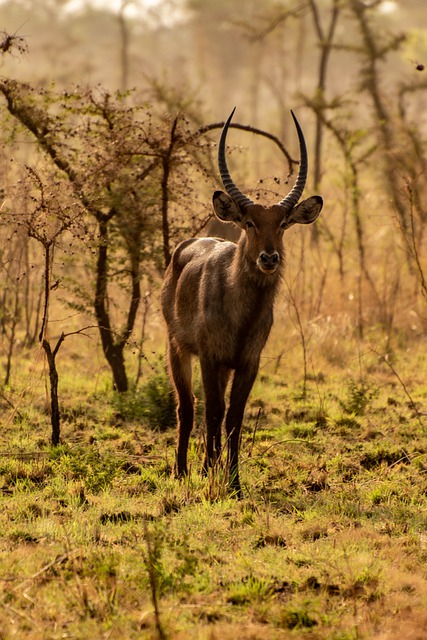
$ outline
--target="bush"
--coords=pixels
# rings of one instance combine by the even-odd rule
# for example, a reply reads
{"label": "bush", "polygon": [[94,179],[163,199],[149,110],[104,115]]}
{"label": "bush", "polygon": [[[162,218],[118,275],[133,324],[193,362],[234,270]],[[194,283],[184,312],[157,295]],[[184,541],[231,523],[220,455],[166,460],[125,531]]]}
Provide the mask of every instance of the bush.
{"label": "bush", "polygon": [[352,380],[348,383],[347,398],[344,400],[340,400],[340,404],[343,410],[349,415],[362,416],[364,415],[367,408],[371,401],[378,396],[378,389],[372,385],[363,382],[357,383]]}
{"label": "bush", "polygon": [[141,421],[147,422],[150,427],[157,430],[164,431],[176,425],[176,418],[175,403],[173,389],[166,372],[161,372],[153,375],[139,388],[131,390],[124,394],[117,394],[115,398],[115,405],[120,414],[123,419]]}

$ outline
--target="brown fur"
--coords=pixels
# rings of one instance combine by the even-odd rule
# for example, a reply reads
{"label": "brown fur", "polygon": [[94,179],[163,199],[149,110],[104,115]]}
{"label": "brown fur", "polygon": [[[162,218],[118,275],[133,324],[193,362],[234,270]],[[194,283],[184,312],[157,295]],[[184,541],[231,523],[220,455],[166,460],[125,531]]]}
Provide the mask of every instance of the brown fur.
{"label": "brown fur", "polygon": [[225,391],[230,375],[234,372],[225,424],[228,446],[228,463],[231,489],[241,496],[241,489],[238,470],[238,453],[241,427],[246,403],[258,371],[260,356],[269,335],[273,321],[273,306],[284,265],[283,233],[286,228],[295,222],[307,223],[316,218],[321,208],[321,199],[317,196],[304,202],[289,213],[280,205],[265,208],[257,204],[248,205],[243,211],[223,192],[215,192],[214,205],[218,217],[234,222],[244,230],[237,245],[217,238],[188,239],[177,246],[166,272],[162,292],[162,308],[168,331],[168,366],[176,391],[178,402],[178,443],[176,457],[176,471],[179,476],[187,474],[187,449],[194,416],[192,387],[191,357],[195,354],[200,360],[204,391],[207,435],[206,441],[207,447],[204,469],[214,464],[221,451],[221,428],[225,413]]}

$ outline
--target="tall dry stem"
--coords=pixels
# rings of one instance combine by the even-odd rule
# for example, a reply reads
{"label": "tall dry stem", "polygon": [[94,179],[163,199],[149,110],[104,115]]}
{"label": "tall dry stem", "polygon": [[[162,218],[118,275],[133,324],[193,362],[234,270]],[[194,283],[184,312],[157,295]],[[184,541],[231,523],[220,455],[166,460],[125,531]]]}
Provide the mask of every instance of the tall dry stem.
{"label": "tall dry stem", "polygon": [[156,558],[158,553],[158,549],[156,549],[156,542],[149,532],[146,520],[144,520],[144,536],[146,547],[146,551],[143,555],[144,562],[149,578],[151,602],[153,606],[157,636],[159,640],[167,640],[167,636],[162,624],[161,620],[159,598],[159,589],[156,568]]}

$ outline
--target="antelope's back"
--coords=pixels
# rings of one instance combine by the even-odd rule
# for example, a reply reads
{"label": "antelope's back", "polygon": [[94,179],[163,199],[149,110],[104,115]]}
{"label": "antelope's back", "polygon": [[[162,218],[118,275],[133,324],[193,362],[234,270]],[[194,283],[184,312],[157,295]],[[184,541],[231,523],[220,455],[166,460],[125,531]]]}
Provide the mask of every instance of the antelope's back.
{"label": "antelope's back", "polygon": [[217,238],[194,238],[180,243],[175,250],[165,274],[161,295],[162,312],[166,322],[170,336],[176,339],[178,343],[194,353],[198,353],[198,343],[202,339],[205,328],[212,325],[213,321],[211,314],[217,310],[223,300],[229,266],[236,250],[236,244]]}

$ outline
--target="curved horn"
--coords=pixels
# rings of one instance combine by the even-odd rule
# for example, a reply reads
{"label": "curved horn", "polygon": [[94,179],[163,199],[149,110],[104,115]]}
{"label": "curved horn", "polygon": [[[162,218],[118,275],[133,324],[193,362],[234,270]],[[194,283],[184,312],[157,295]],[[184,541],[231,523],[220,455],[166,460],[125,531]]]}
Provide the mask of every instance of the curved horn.
{"label": "curved horn", "polygon": [[225,156],[225,150],[226,138],[230,122],[236,109],[234,108],[224,125],[219,142],[218,153],[218,165],[221,179],[225,189],[234,202],[242,208],[244,208],[251,204],[255,203],[243,194],[234,183],[229,173]]}
{"label": "curved horn", "polygon": [[308,162],[307,151],[304,136],[301,128],[292,110],[291,113],[297,130],[300,147],[300,161],[299,170],[295,185],[287,196],[278,203],[284,207],[289,211],[294,207],[302,195],[306,182],[308,167]]}

